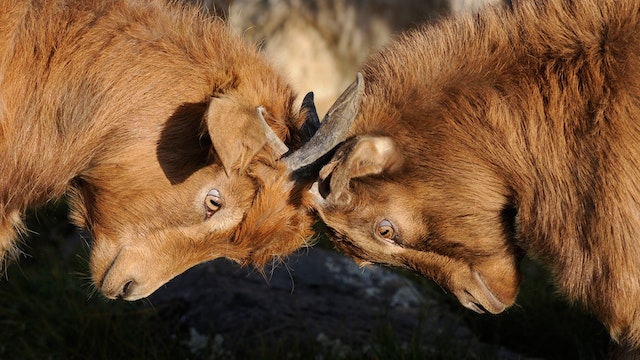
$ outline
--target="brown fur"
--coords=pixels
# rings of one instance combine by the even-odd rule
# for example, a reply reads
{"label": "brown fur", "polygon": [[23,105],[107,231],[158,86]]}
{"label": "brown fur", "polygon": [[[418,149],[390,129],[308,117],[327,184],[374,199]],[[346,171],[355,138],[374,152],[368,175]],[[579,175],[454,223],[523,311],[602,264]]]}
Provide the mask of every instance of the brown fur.
{"label": "brown fur", "polygon": [[334,101],[351,82],[369,54],[381,47],[400,31],[414,28],[425,22],[447,14],[474,10],[490,3],[499,3],[501,0],[274,0],[266,1],[244,0],[187,0],[201,4],[209,11],[227,16],[231,28],[244,39],[259,45],[260,49],[273,63],[276,68],[289,79],[293,87],[302,95],[308,91],[314,91],[316,106],[320,114],[325,113]]}
{"label": "brown fur", "polygon": [[[520,279],[518,261],[525,251],[549,265],[561,290],[570,300],[580,302],[601,318],[615,340],[630,348],[640,348],[640,124],[640,4],[636,1],[590,0],[516,1],[512,8],[489,8],[407,34],[370,59],[364,69],[366,91],[352,136],[323,170],[319,183],[318,212],[330,228],[337,246],[360,260],[406,267],[431,277],[455,294],[464,305],[478,311],[499,312],[514,302]],[[384,218],[395,224],[395,242],[386,241],[379,234],[386,235]]]}
{"label": "brown fur", "polygon": [[[153,0],[84,1],[78,0],[3,0],[0,4],[0,204],[0,256],[15,254],[16,229],[21,227],[21,215],[26,209],[71,193],[72,219],[90,230],[94,238],[91,259],[92,280],[109,297],[139,298],[147,295],[168,280],[197,263],[225,256],[246,264],[261,266],[274,257],[284,256],[303,245],[310,231],[311,217],[306,213],[301,191],[286,179],[286,167],[256,131],[256,107],[264,106],[268,124],[291,148],[300,144],[297,132],[306,114],[293,108],[295,93],[256,52],[231,33],[220,20],[204,16],[195,9],[169,5]],[[223,206],[207,220],[204,201],[210,189],[217,189],[223,199]],[[234,146],[222,160],[218,152],[222,146]]]}

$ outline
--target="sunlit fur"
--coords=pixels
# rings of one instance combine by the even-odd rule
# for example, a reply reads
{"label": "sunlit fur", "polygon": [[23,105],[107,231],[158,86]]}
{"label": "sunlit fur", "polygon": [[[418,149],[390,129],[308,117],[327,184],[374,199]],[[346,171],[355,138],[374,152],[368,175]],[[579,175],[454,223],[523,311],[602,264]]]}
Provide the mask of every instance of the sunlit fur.
{"label": "sunlit fur", "polygon": [[[244,152],[244,139],[223,139],[238,145],[241,161],[232,169],[223,169],[210,140],[225,134],[208,134],[207,119],[223,116],[224,132],[231,133],[243,120],[252,121],[257,106],[264,107],[268,124],[292,149],[300,145],[297,132],[306,115],[294,106],[295,93],[254,50],[228,31],[226,25],[191,8],[150,0],[85,1],[81,0],[1,0],[0,13],[0,257],[16,254],[16,228],[20,228],[23,211],[69,192],[73,220],[94,235],[90,265],[94,282],[106,296],[134,299],[148,295],[171,278],[198,263],[225,255],[243,264],[265,265],[271,256],[281,257],[303,245],[312,221],[300,203],[303,192],[288,181],[286,166],[275,160],[280,156],[266,146],[255,155]],[[203,199],[212,187],[219,190],[224,200],[222,208],[207,220]],[[218,112],[221,98],[236,107]]]}
{"label": "sunlit fur", "polygon": [[289,79],[293,87],[302,95],[309,91],[314,90],[316,106],[320,114],[324,114],[347,86],[351,83],[369,54],[381,47],[400,31],[415,28],[424,22],[448,14],[474,10],[488,4],[502,3],[501,0],[304,0],[271,0],[267,1],[245,0],[186,0],[204,5],[208,11],[227,16],[231,28],[246,40],[260,45],[260,50],[272,59],[276,68]]}
{"label": "sunlit fur", "polygon": [[[367,62],[365,73],[366,94],[353,133],[355,142],[366,136],[390,137],[396,144],[405,164],[401,170],[351,179],[343,190],[353,199],[346,203],[319,202],[319,212],[334,234],[337,245],[361,260],[404,266],[435,278],[456,295],[476,286],[467,274],[470,268],[478,271],[490,291],[505,305],[513,304],[519,282],[518,260],[525,251],[549,266],[560,289],[571,300],[582,304],[601,319],[614,339],[631,348],[640,348],[640,86],[640,2],[605,0],[514,1],[513,7],[485,9],[474,15],[464,15],[405,35]],[[397,246],[386,245],[372,237],[376,221],[381,218],[398,219],[400,238]],[[486,291],[475,299],[484,306]]]}

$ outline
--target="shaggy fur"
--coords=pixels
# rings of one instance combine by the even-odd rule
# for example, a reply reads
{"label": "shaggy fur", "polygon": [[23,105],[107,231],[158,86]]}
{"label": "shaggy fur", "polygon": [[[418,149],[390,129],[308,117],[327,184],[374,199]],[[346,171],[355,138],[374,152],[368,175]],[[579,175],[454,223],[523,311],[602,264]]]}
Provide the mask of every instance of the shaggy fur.
{"label": "shaggy fur", "polygon": [[226,16],[233,31],[249,42],[259,44],[261,51],[273,62],[275,67],[290,80],[293,87],[302,95],[309,91],[314,91],[317,109],[320,114],[325,113],[344,88],[349,85],[371,52],[379,49],[400,31],[415,28],[427,21],[431,21],[443,15],[475,10],[489,3],[500,3],[502,0],[273,0],[267,1],[245,0],[186,0],[201,4],[211,12]]}
{"label": "shaggy fur", "polygon": [[362,262],[375,262],[410,268],[436,280],[458,297],[462,304],[477,311],[499,312],[514,302],[520,280],[518,263],[525,252],[538,258],[552,269],[559,288],[569,299],[583,304],[606,324],[613,339],[630,348],[640,348],[640,144],[640,5],[637,1],[593,0],[516,1],[510,8],[489,8],[407,34],[368,61],[364,71],[366,91],[352,136],[321,173],[317,211],[331,229],[336,245]]}
{"label": "shaggy fur", "polygon": [[[94,239],[90,263],[94,282],[107,297],[122,297],[129,300],[147,296],[162,284],[197,263],[225,256],[242,263],[261,266],[274,257],[284,256],[303,245],[310,232],[311,218],[304,210],[303,192],[286,179],[287,168],[256,131],[258,105],[265,108],[268,125],[291,147],[299,146],[298,131],[306,115],[293,108],[295,93],[255,51],[231,33],[221,21],[201,15],[198,10],[151,0],[88,1],[78,0],[3,0],[0,4],[0,198],[0,256],[16,255],[16,229],[21,228],[21,214],[28,208],[70,193],[73,221],[91,231]],[[205,200],[211,189],[219,190],[221,206],[218,211],[208,215]],[[232,147],[229,158],[221,159],[216,150]]]}

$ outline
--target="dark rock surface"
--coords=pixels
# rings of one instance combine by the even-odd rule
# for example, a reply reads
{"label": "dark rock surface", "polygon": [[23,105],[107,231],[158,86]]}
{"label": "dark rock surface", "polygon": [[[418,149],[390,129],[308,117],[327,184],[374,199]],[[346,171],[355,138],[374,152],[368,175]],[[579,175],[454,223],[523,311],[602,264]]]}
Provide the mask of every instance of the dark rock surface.
{"label": "dark rock surface", "polygon": [[337,253],[313,247],[291,257],[264,275],[255,270],[242,268],[227,260],[218,260],[197,266],[170,282],[150,297],[149,301],[169,318],[176,319],[174,326],[192,334],[186,342],[195,352],[206,347],[220,358],[243,358],[251,346],[277,347],[290,346],[300,343],[315,344],[328,358],[378,357],[384,346],[389,346],[390,337],[398,346],[417,350],[422,354],[441,353],[444,346],[451,350],[451,357],[517,359],[521,357],[503,348],[494,348],[479,342],[465,326],[462,320],[433,299],[432,290],[417,287],[410,279],[383,267],[360,268],[354,262]]}

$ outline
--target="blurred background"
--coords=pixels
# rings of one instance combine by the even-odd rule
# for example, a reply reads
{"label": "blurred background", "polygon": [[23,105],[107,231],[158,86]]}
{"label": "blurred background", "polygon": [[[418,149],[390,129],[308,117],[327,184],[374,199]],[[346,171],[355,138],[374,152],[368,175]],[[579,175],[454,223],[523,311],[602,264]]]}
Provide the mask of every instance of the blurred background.
{"label": "blurred background", "polygon": [[[523,263],[524,281],[515,306],[500,315],[478,315],[461,307],[455,298],[430,281],[396,269],[378,267],[358,268],[352,261],[337,253],[323,236],[322,224],[318,224],[318,246],[303,250],[262,273],[221,259],[197,266],[167,284],[149,298],[132,303],[106,300],[91,287],[87,270],[90,239],[67,222],[67,206],[63,200],[29,213],[28,232],[21,247],[26,254],[10,266],[0,284],[0,359],[382,359],[605,359],[609,339],[601,324],[557,295],[548,273],[529,258]],[[247,41],[256,44],[302,95],[314,90],[320,115],[353,79],[370,52],[382,47],[398,32],[465,11],[472,11],[498,0],[271,0],[255,1],[192,0],[206,13],[225,17],[233,29]]]}

